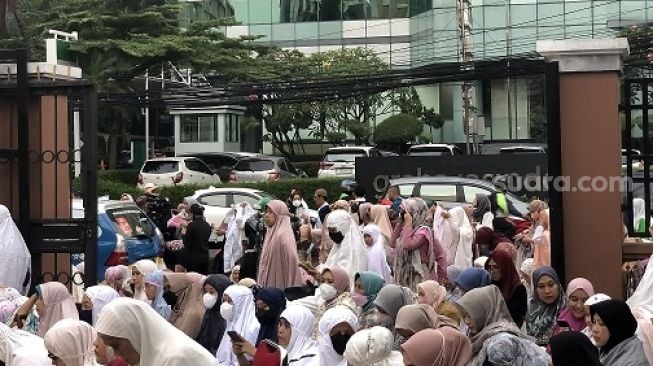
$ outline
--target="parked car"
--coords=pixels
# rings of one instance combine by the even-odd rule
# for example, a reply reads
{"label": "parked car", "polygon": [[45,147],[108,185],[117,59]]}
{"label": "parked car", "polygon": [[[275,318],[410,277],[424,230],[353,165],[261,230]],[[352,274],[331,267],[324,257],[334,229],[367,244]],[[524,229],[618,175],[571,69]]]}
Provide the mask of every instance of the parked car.
{"label": "parked car", "polygon": [[[632,161],[631,162],[633,172],[644,171],[644,163],[642,154],[640,150],[630,149],[630,153]],[[628,154],[628,149],[621,149],[621,168],[622,174],[627,174]]]}
{"label": "parked car", "polygon": [[[114,201],[103,199],[98,199],[97,231],[97,280],[102,282],[107,267],[118,265],[129,265],[139,260],[156,257],[161,247],[164,243],[162,233],[140,208],[134,202]],[[73,218],[81,218],[85,216],[82,200],[74,199],[72,204],[73,210]]]}
{"label": "parked car", "polygon": [[192,197],[196,199],[205,209],[204,214],[207,221],[215,227],[219,227],[223,222],[224,218],[231,208],[231,206],[239,203],[246,202],[253,206],[257,204],[264,197],[272,197],[272,195],[256,189],[231,187],[223,188],[210,187],[208,188],[195,191]]}
{"label": "parked car", "polygon": [[146,183],[153,183],[159,186],[167,186],[189,184],[217,184],[221,183],[220,177],[201,160],[193,157],[171,157],[169,158],[158,158],[145,161],[138,177],[138,183],[139,187],[143,187]]}
{"label": "parked car", "polygon": [[499,150],[499,154],[526,154],[539,153],[544,154],[547,152],[545,146],[530,146],[519,145],[515,146],[504,147]]}
{"label": "parked car", "polygon": [[232,171],[237,163],[244,158],[258,156],[260,154],[244,152],[206,152],[204,153],[190,153],[179,155],[179,157],[194,157],[198,158],[208,165],[216,174],[218,174],[222,182],[227,182]]}
{"label": "parked car", "polygon": [[[462,205],[471,204],[478,193],[488,195],[497,192],[497,188],[490,182],[483,180],[454,177],[414,177],[412,178],[403,178],[391,180],[388,187],[398,187],[401,196],[405,198],[414,197],[420,197],[430,203],[437,202],[447,209]],[[506,196],[508,200],[520,214],[521,216],[525,216],[528,211],[528,203],[523,202],[512,193],[507,193]]]}
{"label": "parked car", "polygon": [[421,144],[417,145],[414,145],[410,147],[407,153],[408,156],[444,156],[463,155],[463,151],[455,145],[447,144]]}
{"label": "parked car", "polygon": [[274,181],[281,179],[307,177],[306,173],[296,169],[294,167],[289,160],[283,157],[265,156],[261,156],[242,158],[234,167],[229,178],[229,182],[251,182]]}
{"label": "parked car", "polygon": [[379,150],[379,154],[380,153],[382,157],[393,157],[400,156],[400,154],[394,152],[382,150]]}
{"label": "parked car", "polygon": [[333,177],[355,177],[355,159],[358,157],[382,157],[382,155],[377,148],[368,146],[353,146],[351,147],[336,147],[328,149],[320,163],[320,167],[318,171],[318,178]]}

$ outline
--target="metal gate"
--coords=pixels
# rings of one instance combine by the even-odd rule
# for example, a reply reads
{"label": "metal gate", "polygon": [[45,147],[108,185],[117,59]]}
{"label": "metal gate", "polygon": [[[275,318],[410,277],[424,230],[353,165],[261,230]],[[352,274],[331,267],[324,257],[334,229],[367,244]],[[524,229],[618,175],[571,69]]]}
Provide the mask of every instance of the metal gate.
{"label": "metal gate", "polygon": [[[3,131],[0,135],[0,203],[8,207],[16,220],[32,256],[32,285],[53,281],[59,281],[67,285],[96,284],[97,200],[96,190],[97,176],[97,151],[96,98],[94,86],[86,81],[74,80],[62,80],[54,70],[51,77],[36,64],[31,64],[29,74],[26,50],[0,50],[0,127]],[[83,204],[83,213],[72,214],[77,200]],[[85,270],[74,271],[72,267],[80,261],[84,261]]]}

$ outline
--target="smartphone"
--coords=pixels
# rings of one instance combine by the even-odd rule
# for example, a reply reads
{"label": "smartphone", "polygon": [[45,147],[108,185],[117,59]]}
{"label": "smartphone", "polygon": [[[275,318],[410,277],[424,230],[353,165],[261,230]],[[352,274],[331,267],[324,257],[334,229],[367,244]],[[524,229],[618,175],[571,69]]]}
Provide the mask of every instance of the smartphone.
{"label": "smartphone", "polygon": [[228,336],[231,338],[232,342],[243,342],[244,340],[237,332],[233,331],[227,331]]}
{"label": "smartphone", "polygon": [[559,328],[564,329],[570,330],[570,326],[568,322],[564,320],[557,320],[557,324]]}

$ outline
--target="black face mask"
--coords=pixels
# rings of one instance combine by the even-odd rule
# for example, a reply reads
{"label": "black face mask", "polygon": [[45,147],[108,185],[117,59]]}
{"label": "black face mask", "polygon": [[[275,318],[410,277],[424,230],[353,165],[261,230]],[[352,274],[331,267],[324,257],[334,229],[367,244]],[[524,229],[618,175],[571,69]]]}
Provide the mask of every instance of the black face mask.
{"label": "black face mask", "polygon": [[270,310],[266,310],[258,308],[257,307],[255,314],[256,318],[258,319],[260,323],[269,323],[274,321],[277,319],[274,319],[273,315]]}
{"label": "black face mask", "polygon": [[345,351],[347,343],[351,337],[351,335],[338,333],[339,334],[331,335],[330,337],[332,344],[333,348],[339,355],[343,355]]}
{"label": "black face mask", "polygon": [[177,296],[175,292],[171,291],[166,291],[162,296],[166,303],[171,306],[175,306],[177,302]]}
{"label": "black face mask", "polygon": [[93,325],[92,322],[92,310],[85,310],[81,309],[80,311],[79,309],[79,320],[83,321],[89,324],[89,325]]}
{"label": "black face mask", "polygon": [[329,236],[334,243],[339,244],[344,240],[344,235],[340,232],[329,232]]}

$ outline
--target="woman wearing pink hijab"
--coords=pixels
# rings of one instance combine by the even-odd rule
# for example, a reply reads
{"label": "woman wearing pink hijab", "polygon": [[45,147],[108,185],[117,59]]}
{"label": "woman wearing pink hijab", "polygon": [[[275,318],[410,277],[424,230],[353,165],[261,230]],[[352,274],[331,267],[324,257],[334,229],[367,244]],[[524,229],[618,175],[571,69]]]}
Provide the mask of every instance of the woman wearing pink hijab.
{"label": "woman wearing pink hijab", "polygon": [[290,220],[289,210],[286,204],[278,200],[273,200],[268,203],[266,211],[263,218],[266,224],[267,228],[266,236],[263,245],[259,267],[258,280],[258,284],[263,287],[275,287],[280,289],[284,289],[302,284],[302,278],[299,266],[299,258],[297,252],[295,240]]}
{"label": "woman wearing pink hijab", "polygon": [[472,347],[469,339],[456,329],[447,327],[436,329],[426,329],[419,332],[414,335],[400,347],[403,355],[405,365],[422,366],[466,366],[471,359],[472,353]]}
{"label": "woman wearing pink hijab", "polygon": [[[581,331],[588,325],[585,321],[585,309],[584,304],[594,293],[593,285],[586,278],[576,278],[569,282],[567,289],[567,306],[559,314],[557,320],[557,325],[554,331],[554,335],[564,331]],[[564,326],[565,324],[569,326]]]}

